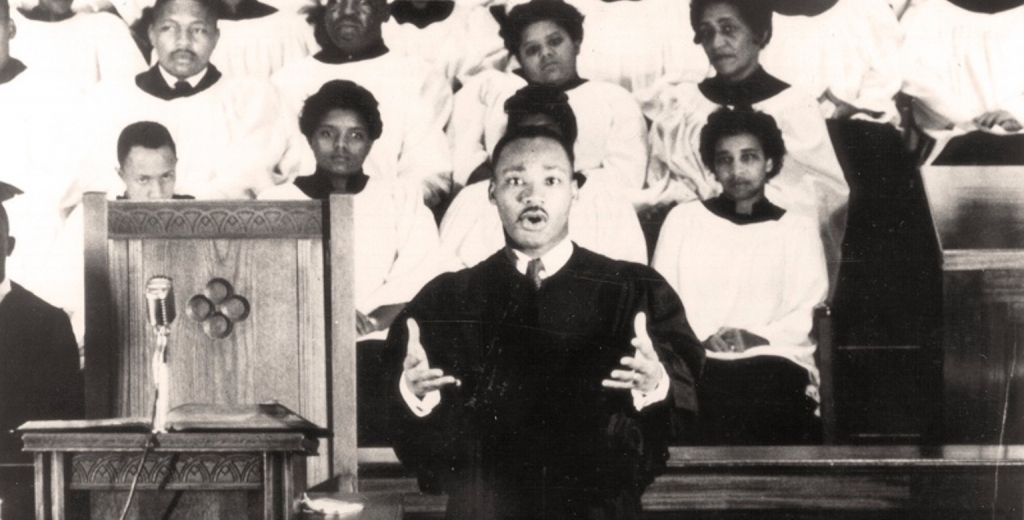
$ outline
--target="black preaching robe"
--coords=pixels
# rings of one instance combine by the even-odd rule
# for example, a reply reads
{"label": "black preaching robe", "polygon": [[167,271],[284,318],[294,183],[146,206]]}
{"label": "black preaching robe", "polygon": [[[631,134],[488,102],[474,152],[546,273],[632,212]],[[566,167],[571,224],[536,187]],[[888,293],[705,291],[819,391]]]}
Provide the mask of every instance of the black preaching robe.
{"label": "black preaching robe", "polygon": [[[84,414],[84,392],[77,345],[68,316],[61,310],[45,302],[19,285],[12,283],[12,289],[0,303],[0,463],[31,462],[31,454],[22,452],[20,437],[11,431],[29,420],[62,419],[82,418]],[[32,480],[21,481],[0,477],[0,496],[3,500],[3,518],[32,518],[33,512]]]}
{"label": "black preaching robe", "polygon": [[[507,251],[501,251],[472,268],[435,277],[412,301],[390,330],[388,345],[396,370],[391,385],[398,418],[396,452],[403,463],[417,469],[423,491],[449,493],[448,518],[639,518],[641,493],[665,464],[674,412],[683,416],[696,410],[695,381],[702,366],[704,351],[688,324],[681,301],[664,279],[648,266],[612,260],[574,245],[574,252],[565,266],[545,280],[539,291],[517,270]],[[601,383],[626,355],[633,355],[634,318],[639,310],[648,314],[648,329],[655,348],[672,381],[667,399],[637,411],[629,391],[603,389]],[[416,318],[429,363],[462,380],[462,386],[443,388],[440,404],[425,418],[416,418],[397,391],[407,340],[406,318]]]}

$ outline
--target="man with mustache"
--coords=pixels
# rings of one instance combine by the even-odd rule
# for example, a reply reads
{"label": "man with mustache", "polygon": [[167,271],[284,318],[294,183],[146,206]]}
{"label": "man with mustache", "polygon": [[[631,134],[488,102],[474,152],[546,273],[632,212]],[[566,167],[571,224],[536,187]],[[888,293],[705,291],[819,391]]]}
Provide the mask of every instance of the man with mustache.
{"label": "man with mustache", "polygon": [[177,165],[177,189],[201,199],[228,199],[251,198],[264,189],[293,177],[297,163],[289,158],[305,145],[291,122],[276,90],[267,80],[249,77],[225,78],[209,59],[219,40],[218,15],[220,7],[212,0],[157,0],[147,35],[154,48],[157,64],[129,81],[102,82],[86,100],[81,120],[91,124],[75,125],[81,133],[75,141],[82,144],[76,178],[62,204],[66,208],[74,207],[85,191],[105,189],[116,170],[116,140],[122,128],[135,121],[146,120],[162,124],[176,139],[180,159]]}
{"label": "man with mustache", "polygon": [[[451,114],[452,94],[448,82],[435,68],[420,59],[390,51],[382,37],[382,24],[390,18],[386,0],[326,0],[324,4],[309,9],[307,20],[314,25],[314,34],[322,50],[314,55],[286,66],[273,75],[272,80],[279,88],[293,113],[297,114],[303,101],[328,81],[338,79],[352,81],[368,89],[379,102],[384,131],[369,154],[365,166],[366,174],[372,177],[405,179],[422,188],[424,201],[430,208],[438,207],[451,189],[451,155],[444,129]],[[311,171],[316,165],[311,153],[305,153],[302,171]]]}
{"label": "man with mustache", "polygon": [[681,301],[660,275],[644,265],[613,260],[581,248],[568,239],[569,214],[579,192],[573,177],[573,146],[547,126],[513,127],[496,146],[489,193],[500,214],[508,246],[472,268],[435,277],[408,305],[387,338],[395,369],[391,383],[396,409],[396,453],[405,464],[416,469],[423,491],[448,493],[447,518],[546,518],[640,519],[640,496],[667,459],[667,441],[696,409],[695,382],[703,363],[703,349],[690,328]]}

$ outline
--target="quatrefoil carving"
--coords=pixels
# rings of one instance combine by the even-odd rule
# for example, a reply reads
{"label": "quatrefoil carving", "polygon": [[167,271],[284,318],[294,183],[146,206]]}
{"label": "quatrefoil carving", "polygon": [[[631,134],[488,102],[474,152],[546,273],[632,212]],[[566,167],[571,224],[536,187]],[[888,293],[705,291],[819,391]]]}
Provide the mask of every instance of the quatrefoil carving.
{"label": "quatrefoil carving", "polygon": [[205,334],[213,339],[223,339],[231,335],[236,323],[244,321],[249,317],[250,305],[247,299],[234,293],[233,287],[227,280],[220,278],[214,278],[207,283],[201,294],[196,294],[189,299],[186,311],[188,316],[195,321],[200,323]]}

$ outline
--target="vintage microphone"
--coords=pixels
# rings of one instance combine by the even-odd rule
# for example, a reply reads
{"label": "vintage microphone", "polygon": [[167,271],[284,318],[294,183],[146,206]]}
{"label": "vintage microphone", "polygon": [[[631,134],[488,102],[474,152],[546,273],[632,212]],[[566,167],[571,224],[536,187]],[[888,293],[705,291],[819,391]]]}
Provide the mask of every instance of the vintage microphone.
{"label": "vintage microphone", "polygon": [[152,416],[152,426],[155,433],[166,432],[166,419],[169,408],[169,398],[168,351],[168,339],[170,332],[170,325],[176,317],[176,310],[171,277],[157,275],[151,278],[147,283],[146,288],[147,312],[148,320],[157,337],[157,347],[152,360],[152,368],[155,387],[155,395]]}

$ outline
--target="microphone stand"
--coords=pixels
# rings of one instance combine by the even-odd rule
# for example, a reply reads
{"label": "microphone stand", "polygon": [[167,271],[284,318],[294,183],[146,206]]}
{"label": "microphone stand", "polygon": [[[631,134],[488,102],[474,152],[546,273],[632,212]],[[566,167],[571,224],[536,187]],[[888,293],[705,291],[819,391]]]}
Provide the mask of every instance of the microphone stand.
{"label": "microphone stand", "polygon": [[166,423],[169,410],[169,374],[167,361],[168,357],[168,338],[170,333],[169,326],[165,325],[154,326],[157,342],[157,346],[152,358],[152,374],[155,386],[151,422],[154,433],[166,433]]}

